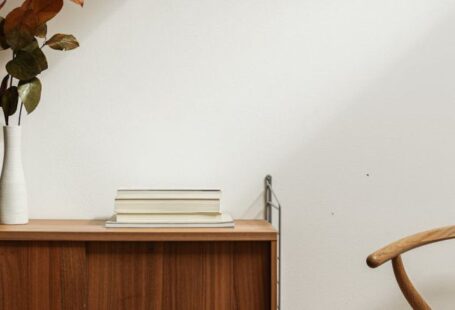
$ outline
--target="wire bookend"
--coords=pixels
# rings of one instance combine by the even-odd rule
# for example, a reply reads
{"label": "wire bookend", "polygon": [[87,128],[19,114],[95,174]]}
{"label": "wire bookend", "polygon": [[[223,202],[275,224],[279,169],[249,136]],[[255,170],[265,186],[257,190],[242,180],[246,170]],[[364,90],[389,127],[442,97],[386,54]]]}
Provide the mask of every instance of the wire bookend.
{"label": "wire bookend", "polygon": [[282,252],[281,239],[282,235],[281,224],[281,205],[276,195],[273,190],[272,183],[272,176],[268,174],[265,178],[264,183],[265,186],[264,195],[265,208],[264,213],[265,220],[273,225],[273,220],[274,210],[278,213],[277,227],[278,232],[277,259],[278,271],[277,290],[277,309],[280,310],[281,308],[281,284],[282,274],[281,270]]}

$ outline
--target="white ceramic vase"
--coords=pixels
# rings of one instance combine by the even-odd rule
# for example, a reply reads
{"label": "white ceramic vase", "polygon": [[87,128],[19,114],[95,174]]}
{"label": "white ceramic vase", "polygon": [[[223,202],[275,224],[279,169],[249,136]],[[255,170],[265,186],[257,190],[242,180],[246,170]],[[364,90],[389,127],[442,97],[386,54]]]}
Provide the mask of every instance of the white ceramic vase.
{"label": "white ceramic vase", "polygon": [[28,209],[26,185],[25,180],[22,162],[21,145],[21,126],[3,126],[4,142],[4,153],[3,166],[0,181],[0,223],[5,224],[24,224],[28,223]]}

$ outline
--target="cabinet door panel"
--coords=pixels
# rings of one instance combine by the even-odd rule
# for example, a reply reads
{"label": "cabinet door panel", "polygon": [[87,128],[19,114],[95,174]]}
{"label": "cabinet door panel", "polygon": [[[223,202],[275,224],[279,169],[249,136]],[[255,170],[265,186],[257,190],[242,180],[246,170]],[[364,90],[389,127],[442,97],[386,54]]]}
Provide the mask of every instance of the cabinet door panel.
{"label": "cabinet door panel", "polygon": [[227,241],[211,242],[91,242],[0,241],[0,309],[5,310],[78,310],[82,309],[99,310],[107,309],[112,310],[150,310],[257,310],[270,309],[271,289],[271,248],[269,242]]}
{"label": "cabinet door panel", "polygon": [[119,242],[89,242],[88,247],[88,283],[89,309],[126,309],[201,310],[241,310],[270,309],[270,247],[268,242],[137,242],[130,243]]}
{"label": "cabinet door panel", "polygon": [[104,310],[122,309],[129,310],[162,309],[161,303],[162,285],[162,275],[163,243],[136,242],[89,242],[87,250],[88,268],[88,299],[89,309]]}
{"label": "cabinet door panel", "polygon": [[83,242],[5,241],[0,241],[0,310],[39,310],[43,309],[58,310],[86,309],[86,288],[85,247]]}

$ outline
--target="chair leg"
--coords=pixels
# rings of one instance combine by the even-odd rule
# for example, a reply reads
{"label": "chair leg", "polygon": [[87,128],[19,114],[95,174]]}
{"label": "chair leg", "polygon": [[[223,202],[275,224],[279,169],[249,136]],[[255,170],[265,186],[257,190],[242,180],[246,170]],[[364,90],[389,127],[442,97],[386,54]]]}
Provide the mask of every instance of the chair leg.
{"label": "chair leg", "polygon": [[405,297],[414,310],[431,310],[431,308],[422,297],[415,288],[407,275],[400,255],[392,259],[392,264],[395,277],[402,292]]}

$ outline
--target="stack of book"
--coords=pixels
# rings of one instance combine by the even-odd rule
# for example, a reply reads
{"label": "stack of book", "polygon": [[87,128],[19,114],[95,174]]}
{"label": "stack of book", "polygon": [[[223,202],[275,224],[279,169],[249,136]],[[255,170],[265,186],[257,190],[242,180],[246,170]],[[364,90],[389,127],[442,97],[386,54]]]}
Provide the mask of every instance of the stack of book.
{"label": "stack of book", "polygon": [[221,212],[220,207],[221,190],[163,190],[141,189],[118,189],[115,201],[115,215],[105,223],[105,227],[234,227],[234,222],[229,214]]}

